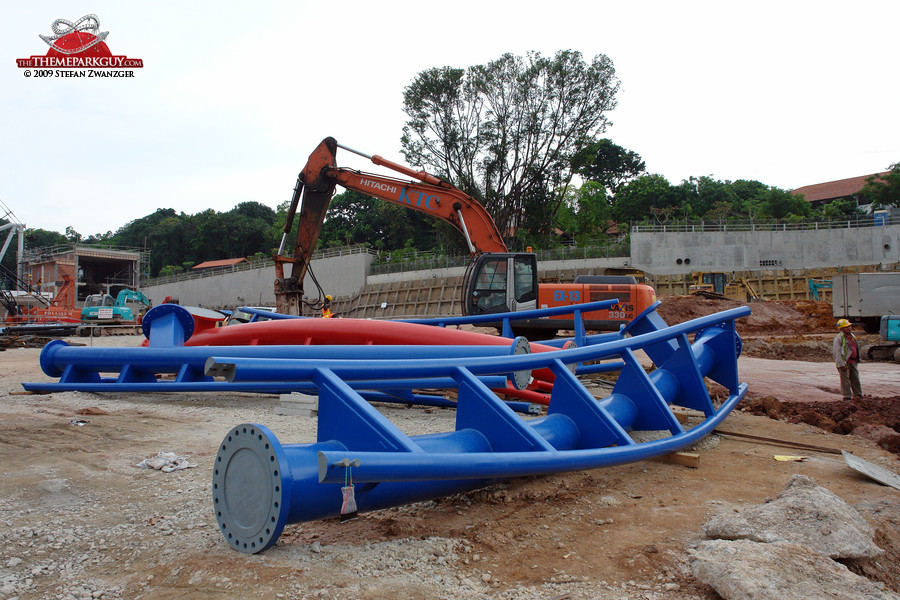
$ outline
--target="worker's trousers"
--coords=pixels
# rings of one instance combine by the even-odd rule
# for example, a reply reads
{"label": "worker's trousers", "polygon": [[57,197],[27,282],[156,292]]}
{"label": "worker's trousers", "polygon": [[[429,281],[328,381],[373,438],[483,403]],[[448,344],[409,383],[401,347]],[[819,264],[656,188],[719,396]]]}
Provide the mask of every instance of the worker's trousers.
{"label": "worker's trousers", "polygon": [[844,400],[849,400],[856,397],[862,397],[861,387],[858,368],[857,364],[847,364],[847,368],[839,371],[842,395]]}

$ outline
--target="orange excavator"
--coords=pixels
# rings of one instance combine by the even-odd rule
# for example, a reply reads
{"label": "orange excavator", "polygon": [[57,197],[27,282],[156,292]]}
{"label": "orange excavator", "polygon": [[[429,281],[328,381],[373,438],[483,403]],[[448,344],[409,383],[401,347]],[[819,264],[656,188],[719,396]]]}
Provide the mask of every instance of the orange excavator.
{"label": "orange excavator", "polygon": [[[295,185],[280,247],[275,257],[276,269],[275,293],[277,312],[299,315],[303,294],[303,281],[331,199],[337,185],[427,214],[449,223],[464,236],[472,257],[464,278],[462,305],[464,314],[500,313],[583,303],[617,298],[619,303],[605,310],[585,314],[585,324],[588,329],[617,329],[620,324],[627,323],[656,300],[654,289],[621,276],[605,283],[602,277],[593,277],[584,283],[558,284],[539,284],[536,257],[533,252],[510,252],[492,218],[480,203],[449,183],[433,175],[395,163],[377,155],[368,155],[338,143],[334,138],[328,137],[312,152]],[[366,158],[376,165],[382,166],[413,179],[409,181],[337,166],[336,156],[338,147]],[[551,337],[557,330],[574,328],[571,315],[558,318],[534,319],[517,323],[517,332],[524,335],[544,334]],[[282,256],[298,207],[300,212],[293,256]],[[285,276],[285,264],[292,265],[290,276]]]}

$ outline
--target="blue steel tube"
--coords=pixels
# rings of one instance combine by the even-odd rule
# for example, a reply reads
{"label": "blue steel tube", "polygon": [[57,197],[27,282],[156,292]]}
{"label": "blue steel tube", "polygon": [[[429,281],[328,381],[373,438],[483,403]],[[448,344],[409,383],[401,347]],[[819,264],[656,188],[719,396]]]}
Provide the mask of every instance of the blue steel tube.
{"label": "blue steel tube", "polygon": [[374,345],[367,346],[313,345],[282,346],[274,345],[239,346],[185,346],[165,348],[142,347],[124,348],[74,347],[61,340],[50,341],[41,351],[40,365],[46,375],[59,378],[69,368],[83,373],[120,372],[126,366],[147,373],[177,373],[185,366],[202,374],[208,358],[212,356],[227,358],[332,360],[363,360],[392,361],[410,359],[486,357],[498,357],[527,351],[527,339],[517,338],[507,346],[408,346]]}
{"label": "blue steel tube", "polygon": [[[297,366],[293,374],[313,379],[320,388],[318,443],[282,445],[269,430],[255,423],[234,427],[219,448],[213,480],[213,499],[220,528],[231,546],[242,552],[259,552],[275,543],[285,524],[340,516],[342,487],[353,481],[359,512],[408,503],[483,486],[490,482],[514,477],[595,468],[641,460],[683,448],[707,436],[745,395],[748,386],[736,383],[739,340],[732,326],[709,317],[601,346],[501,359],[511,368],[550,366],[557,375],[547,417],[524,421],[509,410],[474,374],[496,370],[495,359],[477,358],[452,368],[427,360],[436,377],[451,374],[460,383],[456,431],[433,435],[407,437],[355,393],[341,378],[353,375],[354,368],[343,367],[343,374]],[[590,360],[614,354],[624,358],[626,366],[611,396],[597,402],[566,367],[572,360]],[[685,432],[667,406],[673,400],[706,411],[707,421]],[[713,409],[703,383],[705,375],[727,381],[730,396],[718,410]],[[631,349],[653,344],[662,363],[649,376],[635,359]],[[625,432],[635,427],[671,430],[672,436],[638,445]],[[703,328],[693,342],[689,344],[685,333]],[[237,361],[252,372],[254,361]],[[731,319],[747,314],[749,310],[729,313]]]}
{"label": "blue steel tube", "polygon": [[[103,378],[93,382],[73,383],[22,383],[26,390],[39,393],[51,393],[63,391],[76,391],[96,393],[137,393],[186,392],[190,393],[209,392],[227,393],[244,392],[275,394],[298,392],[315,392],[319,389],[315,383],[308,381],[231,383],[219,381],[148,382],[120,383],[112,378]],[[408,390],[418,388],[453,388],[456,384],[451,378],[437,378],[358,380],[348,380],[348,384],[355,389],[368,390]],[[478,378],[491,388],[501,388],[506,385],[508,380],[505,376],[482,376]]]}

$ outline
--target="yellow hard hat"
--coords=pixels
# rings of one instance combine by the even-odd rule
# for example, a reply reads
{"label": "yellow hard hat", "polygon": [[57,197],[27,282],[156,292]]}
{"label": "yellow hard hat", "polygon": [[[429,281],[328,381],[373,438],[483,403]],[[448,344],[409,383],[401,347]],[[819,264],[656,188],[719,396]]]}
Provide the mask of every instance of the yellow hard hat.
{"label": "yellow hard hat", "polygon": [[851,323],[846,319],[839,319],[836,324],[837,328],[842,329],[842,328],[851,326]]}
{"label": "yellow hard hat", "polygon": [[325,298],[328,301],[332,301],[333,299],[331,295],[326,295]]}

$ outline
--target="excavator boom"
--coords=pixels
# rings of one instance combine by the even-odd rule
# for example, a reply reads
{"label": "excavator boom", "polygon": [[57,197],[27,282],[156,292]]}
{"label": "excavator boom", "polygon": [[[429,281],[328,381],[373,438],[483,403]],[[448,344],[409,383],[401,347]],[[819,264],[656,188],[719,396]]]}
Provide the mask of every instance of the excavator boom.
{"label": "excavator boom", "polygon": [[424,213],[447,222],[463,234],[467,241],[470,252],[478,254],[486,252],[504,252],[508,251],[493,220],[479,203],[456,188],[448,187],[439,187],[423,183],[407,182],[397,179],[344,169],[333,169],[327,174],[344,187]]}
{"label": "excavator boom", "polygon": [[[473,255],[488,252],[507,252],[507,248],[493,220],[481,204],[450,184],[423,171],[417,171],[375,155],[367,155],[337,143],[332,137],[322,141],[310,156],[298,179],[289,209],[281,247],[276,258],[276,310],[289,314],[300,314],[300,303],[303,294],[302,283],[323,224],[328,207],[337,185],[424,213],[447,222],[463,234]],[[336,153],[338,147],[367,158],[374,164],[385,167],[418,180],[408,181],[336,166]],[[296,242],[292,258],[282,256],[284,240],[291,229],[298,204],[300,209]],[[284,264],[293,264],[290,277],[285,277]]]}

